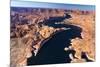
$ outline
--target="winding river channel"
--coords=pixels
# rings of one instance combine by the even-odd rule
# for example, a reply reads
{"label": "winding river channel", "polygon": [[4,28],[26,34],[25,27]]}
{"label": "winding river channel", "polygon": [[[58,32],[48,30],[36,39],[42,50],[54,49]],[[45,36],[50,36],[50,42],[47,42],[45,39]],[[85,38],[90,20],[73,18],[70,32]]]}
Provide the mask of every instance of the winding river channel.
{"label": "winding river channel", "polygon": [[68,30],[64,30],[60,32],[55,34],[46,42],[45,42],[38,52],[36,56],[33,55],[33,56],[28,59],[27,64],[28,65],[35,65],[50,64],[65,63],[70,63],[71,61],[70,57],[69,56],[70,53],[75,53],[75,52],[74,50],[64,51],[64,48],[67,47],[71,46],[70,42],[71,44],[71,39],[78,37],[81,38],[81,34],[82,30],[81,28],[73,25],[63,24],[59,24],[61,23],[57,24],[54,22],[61,22],[65,19],[67,18],[67,19],[71,17],[69,15],[69,17],[67,16],[65,17],[52,17],[49,19],[44,21],[44,25],[45,25],[56,28],[64,28],[62,27],[66,28],[70,28]]}

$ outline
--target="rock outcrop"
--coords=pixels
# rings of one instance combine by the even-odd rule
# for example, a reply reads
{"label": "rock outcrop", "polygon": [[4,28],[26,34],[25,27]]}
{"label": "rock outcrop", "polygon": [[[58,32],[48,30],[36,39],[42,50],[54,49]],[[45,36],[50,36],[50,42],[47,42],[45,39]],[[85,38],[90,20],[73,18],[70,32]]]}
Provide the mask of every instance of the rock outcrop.
{"label": "rock outcrop", "polygon": [[87,61],[80,56],[82,56],[82,52],[85,52],[89,59],[93,60],[94,62],[95,58],[95,13],[92,11],[86,11],[68,10],[52,9],[46,9],[26,8],[20,8],[20,11],[19,8],[12,8],[11,11],[11,40],[10,49],[11,53],[10,55],[11,63],[11,67],[16,67],[23,66],[27,65],[27,58],[28,58],[32,55],[31,51],[32,52],[38,53],[37,52],[41,45],[42,41],[43,41],[51,36],[57,31],[64,30],[66,29],[64,28],[55,28],[47,26],[43,24],[45,20],[49,19],[51,17],[61,17],[65,16],[66,13],[70,13],[68,14],[72,16],[70,17],[72,18],[66,19],[62,22],[60,23],[65,24],[70,24],[78,26],[82,28],[82,34],[81,32],[82,39],[76,38],[71,40],[72,47],[76,52],[75,57],[76,55],[77,59],[73,58],[72,57],[72,62],[83,62]]}

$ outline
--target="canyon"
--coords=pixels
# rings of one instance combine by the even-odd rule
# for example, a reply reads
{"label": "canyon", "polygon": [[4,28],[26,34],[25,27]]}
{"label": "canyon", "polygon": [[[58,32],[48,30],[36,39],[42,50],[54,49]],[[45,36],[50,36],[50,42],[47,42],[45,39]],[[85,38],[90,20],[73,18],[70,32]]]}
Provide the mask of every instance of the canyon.
{"label": "canyon", "polygon": [[[63,39],[73,35],[73,37],[76,32],[75,37],[74,37],[70,39],[70,42],[67,41],[65,42],[68,46],[67,47],[65,46],[63,47],[63,51],[67,52],[70,51],[72,52],[69,54],[65,53],[68,58],[66,58],[66,62],[69,59],[71,59],[70,63],[83,62],[87,62],[87,58],[92,61],[95,61],[95,11],[90,11],[72,10],[57,9],[33,8],[26,8],[12,7],[11,9],[11,13],[10,36],[11,40],[10,41],[10,53],[11,51],[10,57],[11,63],[11,67],[20,67],[28,65],[29,62],[28,61],[32,61],[32,63],[34,66],[36,62],[40,62],[37,60],[40,60],[39,58],[41,58],[41,53],[42,55],[43,51],[46,56],[45,50],[43,49],[47,42],[48,42],[56,36],[63,31],[66,31],[66,34],[65,32],[63,37],[61,37],[59,36],[58,38],[60,45],[60,47],[64,45],[63,41],[61,40]],[[71,30],[75,32],[73,33],[72,34],[72,35],[69,32],[69,35],[67,35],[67,32]],[[57,53],[57,49],[59,46],[58,46],[57,45],[53,47],[56,49],[54,49]],[[48,50],[52,50],[51,54],[53,54],[53,50],[51,49],[47,46],[50,49]],[[85,58],[81,57],[84,55],[87,57]],[[80,34],[77,32],[81,30]],[[34,57],[36,57],[37,59],[34,60]],[[59,37],[62,38],[62,39],[59,40]],[[79,35],[80,36],[76,36],[78,33]],[[74,50],[75,54],[72,53]],[[30,58],[33,58],[33,61],[32,59],[30,60]],[[66,47],[65,51],[64,48],[64,47]],[[58,50],[58,54],[60,53]],[[43,63],[38,63],[41,64]],[[66,43],[68,42],[68,44]],[[33,55],[34,53],[34,56]]]}

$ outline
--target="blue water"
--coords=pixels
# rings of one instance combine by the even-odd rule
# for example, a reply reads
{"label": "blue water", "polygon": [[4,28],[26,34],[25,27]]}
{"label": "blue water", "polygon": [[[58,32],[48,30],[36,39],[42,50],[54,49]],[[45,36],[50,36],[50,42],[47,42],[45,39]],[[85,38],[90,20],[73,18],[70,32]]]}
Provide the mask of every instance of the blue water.
{"label": "blue water", "polygon": [[[50,26],[56,28],[61,28],[65,27],[66,28],[71,28],[68,30],[61,31],[55,34],[46,42],[42,44],[42,46],[35,57],[34,54],[32,57],[28,58],[27,63],[27,65],[38,65],[47,64],[51,64],[66,63],[70,63],[71,61],[70,56],[69,58],[69,54],[73,54],[74,57],[75,51],[76,50],[72,50],[64,51],[64,48],[67,47],[71,46],[70,42],[71,44],[71,39],[76,38],[76,37],[83,38],[81,37],[81,33],[82,29],[79,27],[73,25],[61,24],[55,24],[55,21],[58,21],[59,23],[63,21],[65,19],[71,18],[67,16],[69,16],[70,15],[66,15],[67,17],[55,17],[49,18],[49,19],[44,21],[44,25]],[[52,20],[52,24],[51,22]]]}
{"label": "blue water", "polygon": [[27,7],[40,8],[50,8],[63,9],[73,9],[86,10],[95,10],[95,5],[86,5],[72,4],[68,4],[54,3],[50,3],[42,2],[38,2],[24,1],[11,1],[11,7]]}
{"label": "blue water", "polygon": [[[75,57],[76,59],[75,55],[76,51],[74,49],[66,51],[64,51],[64,48],[67,47],[71,46],[71,39],[73,39],[77,37],[81,39],[83,38],[81,36],[82,28],[79,27],[74,25],[64,24],[55,24],[55,22],[61,23],[59,22],[61,22],[65,19],[68,19],[72,17],[66,14],[66,16],[64,17],[52,17],[44,21],[43,24],[51,27],[57,28],[61,28],[65,27],[66,28],[71,28],[67,30],[60,31],[56,33],[48,39],[45,43],[41,44],[42,45],[38,52],[36,56],[34,56],[34,52],[32,56],[33,57],[28,58],[27,61],[27,65],[38,65],[49,64],[53,64],[66,63],[70,63],[72,59],[69,57],[69,54],[72,54],[74,59]],[[81,58],[85,59],[87,62],[92,62],[92,60],[88,59],[88,58],[85,53],[86,52],[82,52]]]}

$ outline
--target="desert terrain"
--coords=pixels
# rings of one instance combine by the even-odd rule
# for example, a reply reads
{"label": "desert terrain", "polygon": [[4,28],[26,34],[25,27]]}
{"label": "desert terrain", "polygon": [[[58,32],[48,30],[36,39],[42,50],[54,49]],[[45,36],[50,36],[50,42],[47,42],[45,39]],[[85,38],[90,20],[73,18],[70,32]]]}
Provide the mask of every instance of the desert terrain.
{"label": "desert terrain", "polygon": [[[59,33],[61,31],[68,30],[71,28],[61,27],[56,27],[50,26],[51,23],[69,25],[76,26],[82,29],[80,35],[81,33],[81,38],[77,37],[70,39],[70,46],[64,48],[64,51],[73,50],[75,51],[74,57],[72,53],[71,53],[68,55],[71,60],[70,63],[85,62],[91,61],[95,61],[95,11],[77,10],[72,10],[56,9],[34,8],[27,8],[11,7],[11,16],[10,33],[10,39],[11,37],[10,44],[10,56],[11,64],[10,62],[11,67],[20,67],[28,65],[28,61],[27,63],[28,58],[32,57],[34,52],[34,56],[37,56],[39,49],[45,45],[42,45],[52,38],[52,36],[57,35],[54,33]],[[67,35],[64,37],[68,37]],[[56,51],[56,48],[55,49]]]}

